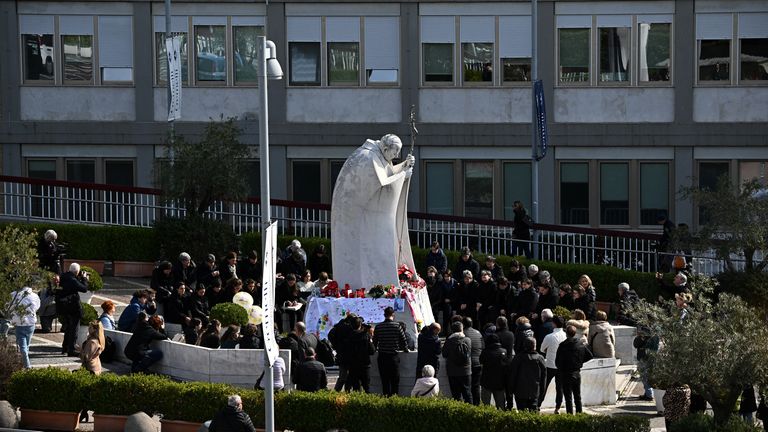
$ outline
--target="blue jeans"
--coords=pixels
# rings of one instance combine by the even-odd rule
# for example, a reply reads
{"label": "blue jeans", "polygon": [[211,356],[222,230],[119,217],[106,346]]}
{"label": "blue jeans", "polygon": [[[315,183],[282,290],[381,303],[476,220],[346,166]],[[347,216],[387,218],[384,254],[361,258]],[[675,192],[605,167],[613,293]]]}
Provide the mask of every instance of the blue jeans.
{"label": "blue jeans", "polygon": [[29,347],[31,340],[33,334],[36,326],[32,326],[16,326],[15,329],[16,342],[21,354],[23,364],[24,368],[30,368],[31,364],[29,358]]}

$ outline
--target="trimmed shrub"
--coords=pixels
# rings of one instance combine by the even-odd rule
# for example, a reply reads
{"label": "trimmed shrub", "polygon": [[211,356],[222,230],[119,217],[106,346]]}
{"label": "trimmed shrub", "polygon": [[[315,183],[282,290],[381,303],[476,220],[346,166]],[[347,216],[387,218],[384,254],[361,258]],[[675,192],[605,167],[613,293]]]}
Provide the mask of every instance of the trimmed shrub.
{"label": "trimmed shrub", "polygon": [[97,384],[92,386],[88,399],[88,407],[98,414],[119,415],[131,415],[138,412],[145,412],[149,417],[159,412],[158,401],[158,395],[166,394],[167,385],[174,384],[169,378],[139,374],[124,376],[112,374],[102,374],[98,379]]}
{"label": "trimmed shrub", "polygon": [[93,320],[98,320],[99,315],[95,308],[89,304],[85,303],[81,303],[82,311],[82,316],[80,320],[80,324],[86,326],[90,324]]}
{"label": "trimmed shrub", "polygon": [[7,338],[0,338],[0,400],[7,400],[7,390],[8,382],[12,374],[23,369],[23,365],[20,353],[16,344]]}
{"label": "trimmed shrub", "polygon": [[752,306],[760,310],[766,315],[768,315],[768,273],[752,271],[754,272],[724,272],[718,275],[717,279],[720,284],[718,288],[718,293],[724,292],[737,295],[742,298]]}
{"label": "trimmed shrub", "polygon": [[232,303],[219,303],[212,308],[210,314],[210,319],[216,319],[220,321],[223,327],[233,324],[241,325],[241,327],[247,325],[248,321],[248,312],[242,306]]}
{"label": "trimmed shrub", "polygon": [[100,291],[104,287],[104,283],[102,277],[93,268],[86,266],[81,266],[81,271],[85,271],[89,275],[88,288],[89,291],[94,292]]}
{"label": "trimmed shrub", "polygon": [[213,418],[215,414],[226,406],[228,396],[235,394],[240,394],[245,391],[226,384],[218,384],[196,382],[192,383],[172,383],[165,387],[162,398],[154,400],[164,419],[202,423]]}
{"label": "trimmed shrub", "polygon": [[669,431],[672,432],[761,432],[763,429],[756,426],[747,424],[744,420],[739,417],[734,415],[724,424],[716,425],[713,417],[705,414],[691,414],[682,419],[670,426]]}
{"label": "trimmed shrub", "polygon": [[222,221],[192,215],[185,218],[164,217],[155,221],[153,230],[160,248],[160,256],[171,261],[175,260],[181,251],[187,251],[196,262],[202,262],[208,254],[212,253],[218,257],[223,256],[228,252],[239,250],[237,237],[233,231],[231,226]]}
{"label": "trimmed shrub", "polygon": [[99,378],[83,369],[79,369],[73,372],[61,368],[47,367],[49,368],[29,369],[19,371],[13,374],[8,384],[8,400],[15,406],[30,409],[69,412],[78,412],[87,406],[89,395],[93,385],[99,382]]}

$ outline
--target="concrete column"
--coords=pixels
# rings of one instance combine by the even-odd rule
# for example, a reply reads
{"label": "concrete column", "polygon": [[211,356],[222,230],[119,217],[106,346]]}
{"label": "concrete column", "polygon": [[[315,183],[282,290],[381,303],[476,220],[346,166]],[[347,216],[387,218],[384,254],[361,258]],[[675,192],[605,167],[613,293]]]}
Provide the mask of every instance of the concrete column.
{"label": "concrete column", "polygon": [[0,2],[0,53],[3,59],[0,63],[0,118],[4,123],[20,120],[20,97],[19,92],[21,80],[19,65],[22,59],[19,50],[19,39],[18,22],[15,2]]}
{"label": "concrete column", "polygon": [[693,186],[694,164],[693,147],[675,147],[674,164],[674,182],[672,186],[672,191],[674,198],[674,212],[671,219],[678,223],[686,223],[693,228],[694,214],[694,206],[691,200],[683,200],[678,196],[677,191],[682,187]]}
{"label": "concrete column", "polygon": [[[282,80],[269,80],[268,85],[269,114],[270,130],[270,141],[273,145],[286,143],[275,141],[272,136],[281,128],[273,126],[286,123],[288,68],[288,46],[286,30],[285,3],[280,3],[276,2],[268,4],[266,21],[267,25],[267,38],[275,43],[277,50],[277,58],[281,65],[285,76]],[[274,199],[279,196],[273,195]]]}
{"label": "concrete column", "polygon": [[674,31],[673,64],[672,75],[675,91],[675,124],[688,124],[693,122],[693,90],[695,75],[696,50],[695,29],[695,13],[694,0],[676,0],[675,5],[676,12],[673,25]]}
{"label": "concrete column", "polygon": [[[419,106],[420,60],[419,25],[418,5],[414,3],[401,3],[400,29],[401,59],[400,71],[402,111],[403,124],[408,124],[411,106],[415,106],[417,111],[416,120],[418,124],[420,114],[418,110]],[[414,174],[411,179],[408,200],[408,207],[411,211],[420,210],[420,179],[426,174],[417,172],[419,166],[419,151],[416,147],[414,154],[417,163],[414,169]],[[407,135],[401,136],[403,143],[403,156],[407,155],[410,150],[410,130],[407,128]],[[419,143],[417,136],[417,147]]]}
{"label": "concrete column", "polygon": [[546,157],[539,162],[539,218],[536,222],[552,224],[557,223],[556,216],[555,193],[557,185],[555,184],[556,174],[555,148],[557,144],[553,139],[551,132],[554,121],[554,88],[556,79],[555,74],[555,31],[555,2],[550,0],[539,0],[537,12],[538,24],[537,30],[538,48],[538,76],[542,81],[544,89],[547,118],[550,134],[549,148]]}
{"label": "concrete column", "polygon": [[154,110],[153,67],[155,60],[153,56],[154,36],[152,24],[151,6],[149,2],[134,2],[133,7],[134,12],[133,19],[134,70],[135,96],[135,117],[137,122],[152,122],[154,118]]}

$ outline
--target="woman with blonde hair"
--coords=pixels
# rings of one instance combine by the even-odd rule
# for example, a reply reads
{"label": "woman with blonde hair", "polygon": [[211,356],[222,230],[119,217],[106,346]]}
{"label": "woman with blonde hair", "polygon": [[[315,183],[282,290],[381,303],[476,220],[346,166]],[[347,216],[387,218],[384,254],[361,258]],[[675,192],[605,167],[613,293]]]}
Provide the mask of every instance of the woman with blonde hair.
{"label": "woman with blonde hair", "polygon": [[584,274],[579,277],[578,281],[578,285],[582,287],[586,292],[587,296],[591,302],[596,302],[596,292],[591,279],[588,275]]}
{"label": "woman with blonde hair", "polygon": [[566,322],[566,326],[574,326],[576,330],[576,337],[581,340],[583,344],[588,345],[588,339],[590,322],[586,319],[586,315],[583,311],[579,309],[575,309],[572,314],[572,318]]}
{"label": "woman with blonde hair", "polygon": [[100,375],[102,368],[99,356],[105,348],[105,341],[104,330],[100,321],[93,321],[89,324],[88,331],[88,335],[81,348],[81,359],[84,368],[95,375]]}

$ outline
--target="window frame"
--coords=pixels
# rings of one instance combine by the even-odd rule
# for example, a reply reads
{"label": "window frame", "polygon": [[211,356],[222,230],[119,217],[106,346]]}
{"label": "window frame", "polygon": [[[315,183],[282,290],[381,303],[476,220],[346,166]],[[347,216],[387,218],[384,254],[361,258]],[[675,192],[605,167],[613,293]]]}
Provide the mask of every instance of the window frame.
{"label": "window frame", "polygon": [[[421,59],[420,66],[422,71],[421,78],[422,86],[429,87],[435,86],[436,87],[453,87],[457,85],[457,75],[456,70],[457,66],[456,55],[456,42],[442,42],[438,43],[430,42],[423,42],[421,45]],[[425,53],[425,45],[444,45],[450,47],[451,59],[451,81],[427,81],[426,76],[427,72],[425,62],[426,58]]]}
{"label": "window frame", "polygon": [[[326,79],[325,86],[327,87],[340,88],[356,88],[361,87],[362,70],[363,64],[362,53],[362,43],[359,41],[326,41],[325,46]],[[357,62],[356,81],[341,81],[336,84],[332,83],[331,72],[331,57],[332,45],[347,45],[350,44],[355,44],[357,47],[356,53],[357,57]]]}
{"label": "window frame", "polygon": [[[61,54],[60,69],[62,86],[70,86],[74,87],[87,86],[97,86],[97,71],[100,71],[100,67],[98,64],[96,50],[97,42],[95,34],[59,34],[60,47],[59,51]],[[91,37],[91,56],[90,63],[91,67],[90,78],[89,80],[75,80],[67,79],[66,70],[65,48],[64,39],[67,37],[79,37],[77,38],[87,37]]]}
{"label": "window frame", "polygon": [[[632,86],[632,83],[638,79],[633,69],[637,67],[635,64],[635,57],[639,55],[639,50],[636,52],[634,45],[635,39],[633,29],[630,22],[630,27],[600,26],[596,26],[595,36],[596,40],[595,54],[596,68],[595,79],[598,87],[625,87]],[[602,47],[601,40],[601,29],[624,29],[628,30],[628,41],[627,46],[629,50],[628,57],[628,64],[626,69],[627,79],[622,81],[602,81],[601,51]]]}
{"label": "window frame", "polygon": [[[642,212],[643,208],[642,197],[642,169],[643,165],[660,165],[662,164],[667,166],[667,193],[666,214],[671,215],[674,208],[674,177],[673,172],[674,164],[668,160],[643,159],[636,161],[637,169],[637,195],[636,204],[637,208],[634,210],[637,218],[637,227],[642,229],[656,226],[655,219],[653,224],[642,224]],[[630,211],[632,211],[632,202],[630,202]],[[630,170],[630,176],[632,175]]]}
{"label": "window frame", "polygon": [[[593,209],[593,198],[592,190],[594,179],[592,178],[593,166],[592,160],[578,159],[565,159],[563,160],[558,160],[556,166],[556,194],[557,224],[564,225],[582,227],[588,227],[592,226],[592,221],[595,217]],[[563,222],[563,195],[562,186],[563,182],[562,167],[565,164],[582,164],[587,166],[587,179],[586,183],[587,187],[587,222],[584,224],[568,223]],[[599,214],[597,218],[599,222]]]}
{"label": "window frame", "polygon": [[674,53],[675,40],[674,25],[674,19],[669,22],[656,22],[652,21],[647,23],[652,25],[657,24],[665,24],[669,26],[669,65],[668,69],[669,79],[665,81],[640,81],[640,65],[639,61],[640,55],[640,26],[642,23],[635,20],[633,30],[637,36],[636,39],[637,40],[633,47],[637,52],[635,64],[633,68],[634,76],[633,82],[639,87],[674,87],[674,64],[675,60]]}
{"label": "window frame", "polygon": [[[498,48],[496,42],[460,42],[458,43],[460,54],[460,87],[497,87],[496,83],[498,79],[498,74],[496,66],[498,55]],[[465,66],[465,45],[471,45],[491,45],[491,80],[469,81],[467,79],[467,69]],[[481,79],[483,71],[481,71]]]}
{"label": "window frame", "polygon": [[[694,64],[695,70],[695,86],[708,86],[713,87],[732,86],[734,83],[734,69],[733,65],[734,49],[734,41],[732,37],[729,39],[696,39]],[[728,57],[729,61],[729,74],[727,80],[706,80],[704,81],[700,79],[700,72],[701,66],[699,65],[701,53],[701,41],[728,41],[729,53]]]}
{"label": "window frame", "polygon": [[[236,56],[235,54],[238,52],[236,44],[237,40],[237,28],[257,28],[257,36],[266,36],[266,25],[261,25],[233,24],[231,23],[227,26],[231,29],[226,33],[231,36],[231,61],[230,61],[232,80],[231,87],[238,87],[246,88],[251,87],[258,87],[258,64],[256,66],[256,78],[252,81],[238,81],[237,73]],[[258,46],[255,59],[258,63]],[[255,40],[253,45],[257,45],[257,40]]]}
{"label": "window frame", "polygon": [[[167,87],[167,78],[160,80],[160,70],[158,67],[159,52],[157,52],[157,37],[160,36],[164,39],[162,41],[164,45],[165,32],[156,31],[152,30],[155,37],[153,50],[154,58],[155,59],[153,67],[154,78],[153,87],[163,88]],[[190,76],[193,69],[190,58],[189,47],[189,32],[171,32],[171,36],[186,35],[186,44],[187,56],[186,60],[187,68],[187,78],[183,80],[183,73],[182,76],[182,87],[192,87]],[[167,65],[167,53],[163,58]]]}
{"label": "window frame", "polygon": [[[555,27],[555,42],[556,48],[555,65],[556,87],[588,87],[592,86],[592,82],[594,75],[593,46],[594,22],[593,25],[589,27]],[[587,69],[588,79],[584,81],[562,81],[562,71],[560,53],[561,55],[561,46],[560,31],[562,30],[587,30],[588,36],[588,71]]]}
{"label": "window frame", "polygon": [[766,41],[766,45],[768,45],[768,37],[764,38],[755,38],[737,37],[736,43],[738,50],[734,54],[736,58],[737,65],[736,78],[737,85],[742,86],[764,86],[768,85],[768,78],[763,80],[750,80],[742,78],[742,63],[741,59],[742,53],[742,43],[744,39],[764,40]]}
{"label": "window frame", "polygon": [[[322,42],[310,41],[288,41],[287,44],[288,74],[288,79],[287,83],[289,87],[323,87],[323,46]],[[319,63],[317,71],[317,81],[306,81],[294,82],[292,78],[293,61],[292,60],[293,57],[291,48],[293,44],[298,44],[307,45],[311,44],[316,45],[318,54],[317,59]]]}
{"label": "window frame", "polygon": [[[59,77],[61,73],[58,69],[57,62],[60,66],[61,63],[58,58],[57,38],[55,30],[51,33],[36,34],[30,33],[19,33],[19,40],[21,60],[20,64],[21,68],[21,85],[50,86],[54,86],[58,85]],[[25,36],[37,36],[40,38],[50,34],[52,45],[52,53],[51,57],[52,69],[50,73],[52,77],[51,79],[30,79],[26,78],[28,69],[26,54],[26,50],[27,46]],[[45,68],[47,64],[41,61],[41,67]],[[40,44],[37,49],[42,51],[41,46]]]}

